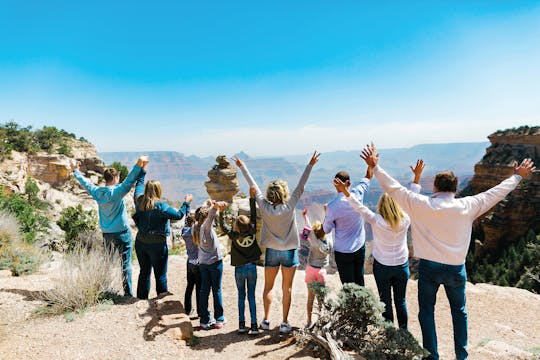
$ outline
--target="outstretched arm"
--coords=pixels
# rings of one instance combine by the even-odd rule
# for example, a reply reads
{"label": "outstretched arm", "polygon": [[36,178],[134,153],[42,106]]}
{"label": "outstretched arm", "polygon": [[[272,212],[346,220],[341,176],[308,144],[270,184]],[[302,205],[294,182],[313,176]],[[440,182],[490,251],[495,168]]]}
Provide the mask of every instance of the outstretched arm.
{"label": "outstretched arm", "polygon": [[376,222],[376,214],[370,210],[358,199],[350,194],[345,183],[338,178],[334,178],[334,184],[338,190],[340,190],[346,196],[347,200],[354,210],[360,214],[367,222],[372,223]]}
{"label": "outstretched arm", "polygon": [[262,196],[262,191],[261,193],[260,189],[254,180],[247,167],[243,161],[237,157],[232,158],[236,165],[238,166],[247,182],[250,187],[255,187],[256,191],[256,195],[261,194]]}
{"label": "outstretched arm", "polygon": [[82,186],[86,189],[89,194],[93,197],[95,192],[99,187],[94,184],[89,180],[85,177],[82,174],[79,170],[80,164],[77,160],[72,159],[70,162],[71,171],[72,171],[74,176]]}
{"label": "outstretched arm", "polygon": [[137,163],[132,169],[126,178],[119,186],[115,188],[114,192],[112,195],[113,198],[118,199],[123,198],[131,189],[135,183],[142,169],[146,167],[149,161],[148,155],[143,155],[138,158]]}
{"label": "outstretched arm", "polygon": [[135,205],[137,205],[137,201],[140,196],[144,195],[144,184],[146,173],[146,172],[143,168],[140,172],[136,182],[134,195],[134,199]]}
{"label": "outstretched arm", "polygon": [[317,163],[319,158],[321,154],[316,151],[315,150],[299,181],[289,200],[289,204],[291,207],[295,207],[301,196],[304,190],[305,183],[307,182],[313,166]]}
{"label": "outstretched arm", "polygon": [[166,206],[163,212],[163,215],[167,218],[171,220],[179,220],[189,213],[190,209],[190,206],[193,199],[193,197],[191,194],[187,194],[183,203],[179,209],[177,210],[170,206]]}
{"label": "outstretched arm", "polygon": [[249,198],[250,206],[250,234],[252,235],[256,233],[257,225],[256,203],[255,199],[256,193],[256,189],[253,185],[251,188],[250,186],[250,200]]}

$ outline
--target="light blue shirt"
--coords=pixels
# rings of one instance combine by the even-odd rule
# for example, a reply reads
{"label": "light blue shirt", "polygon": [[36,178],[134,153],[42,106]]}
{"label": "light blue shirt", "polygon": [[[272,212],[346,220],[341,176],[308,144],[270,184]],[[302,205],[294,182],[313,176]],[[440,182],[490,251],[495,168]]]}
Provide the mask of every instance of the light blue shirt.
{"label": "light blue shirt", "polygon": [[85,177],[77,170],[74,171],[74,176],[95,200],[98,204],[100,226],[103,233],[115,233],[122,232],[130,228],[128,215],[125,206],[123,198],[132,188],[142,169],[139,166],[135,165],[124,181],[119,184],[108,186],[97,186]]}
{"label": "light blue shirt", "polygon": [[[324,219],[323,228],[326,233],[330,233],[335,228],[334,241],[334,251],[345,253],[353,253],[360,249],[365,243],[364,219],[354,209],[349,203],[343,193],[338,193],[337,197],[327,204],[326,214]],[[349,190],[352,195],[361,202],[370,184],[370,180],[364,177],[360,182]]]}

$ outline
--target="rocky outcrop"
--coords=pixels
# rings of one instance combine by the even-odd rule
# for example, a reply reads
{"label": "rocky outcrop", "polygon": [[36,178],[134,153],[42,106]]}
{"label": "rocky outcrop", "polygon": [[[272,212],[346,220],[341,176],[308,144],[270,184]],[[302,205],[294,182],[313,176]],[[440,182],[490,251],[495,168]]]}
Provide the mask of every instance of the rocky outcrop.
{"label": "rocky outcrop", "polygon": [[[531,229],[538,233],[540,229],[540,171],[535,171],[529,178],[522,181],[519,186],[502,201],[475,222],[475,232],[478,238],[475,243],[475,256],[483,256],[484,252],[489,252],[505,246],[509,243],[517,241]],[[522,127],[517,129],[496,132],[488,137],[492,145],[486,150],[486,154],[480,162],[475,165],[475,174],[469,185],[473,195],[482,192],[496,185],[513,173],[514,161],[520,162],[525,158],[532,158],[536,164],[540,164],[540,127]]]}
{"label": "rocky outcrop", "polygon": [[205,182],[206,189],[211,199],[218,201],[226,201],[231,203],[234,195],[238,192],[239,186],[236,169],[232,166],[224,155],[220,155],[216,159],[217,164],[207,173],[210,180]]}

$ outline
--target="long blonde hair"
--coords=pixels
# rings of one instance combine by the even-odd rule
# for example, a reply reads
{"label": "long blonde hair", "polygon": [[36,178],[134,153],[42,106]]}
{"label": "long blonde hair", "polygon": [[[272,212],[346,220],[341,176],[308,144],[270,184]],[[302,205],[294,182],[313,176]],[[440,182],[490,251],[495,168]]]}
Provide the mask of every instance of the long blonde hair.
{"label": "long blonde hair", "polygon": [[154,209],[155,203],[161,199],[162,193],[162,188],[159,181],[150,180],[146,183],[145,188],[144,195],[139,198],[140,204],[140,209],[143,211],[150,211]]}
{"label": "long blonde hair", "polygon": [[399,226],[401,222],[405,215],[399,205],[393,200],[391,196],[385,193],[380,197],[378,204],[378,212],[389,225],[391,229],[395,232],[399,231]]}
{"label": "long blonde hair", "polygon": [[279,179],[277,180],[271,181],[268,185],[266,193],[266,197],[268,201],[272,203],[273,205],[277,205],[285,203],[289,198],[289,191],[287,182],[283,180]]}
{"label": "long blonde hair", "polygon": [[200,230],[203,223],[206,219],[209,213],[210,208],[207,206],[203,205],[203,206],[198,207],[195,212],[195,222],[192,228],[192,234],[193,242],[198,246],[200,246]]}

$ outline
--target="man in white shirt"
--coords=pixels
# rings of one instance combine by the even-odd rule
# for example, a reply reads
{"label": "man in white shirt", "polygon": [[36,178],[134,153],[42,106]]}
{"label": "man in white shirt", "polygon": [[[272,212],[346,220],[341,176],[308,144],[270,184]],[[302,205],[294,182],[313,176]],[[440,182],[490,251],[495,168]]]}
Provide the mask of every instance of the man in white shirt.
{"label": "man in white shirt", "polygon": [[444,285],[451,309],[454,332],[454,343],[455,353],[458,360],[467,359],[467,318],[465,289],[466,279],[465,259],[470,241],[473,221],[498,203],[519,184],[520,180],[530,175],[535,169],[532,159],[526,159],[518,166],[514,167],[514,175],[492,188],[476,195],[456,199],[457,178],[450,170],[437,174],[434,181],[434,194],[429,197],[411,192],[385,172],[378,164],[379,155],[373,144],[364,149],[361,156],[369,166],[374,168],[374,175],[382,187],[411,217],[414,254],[420,259],[418,285],[419,321],[421,326],[424,348],[430,352],[428,359],[439,359],[434,317],[434,310],[437,292],[440,285]]}

